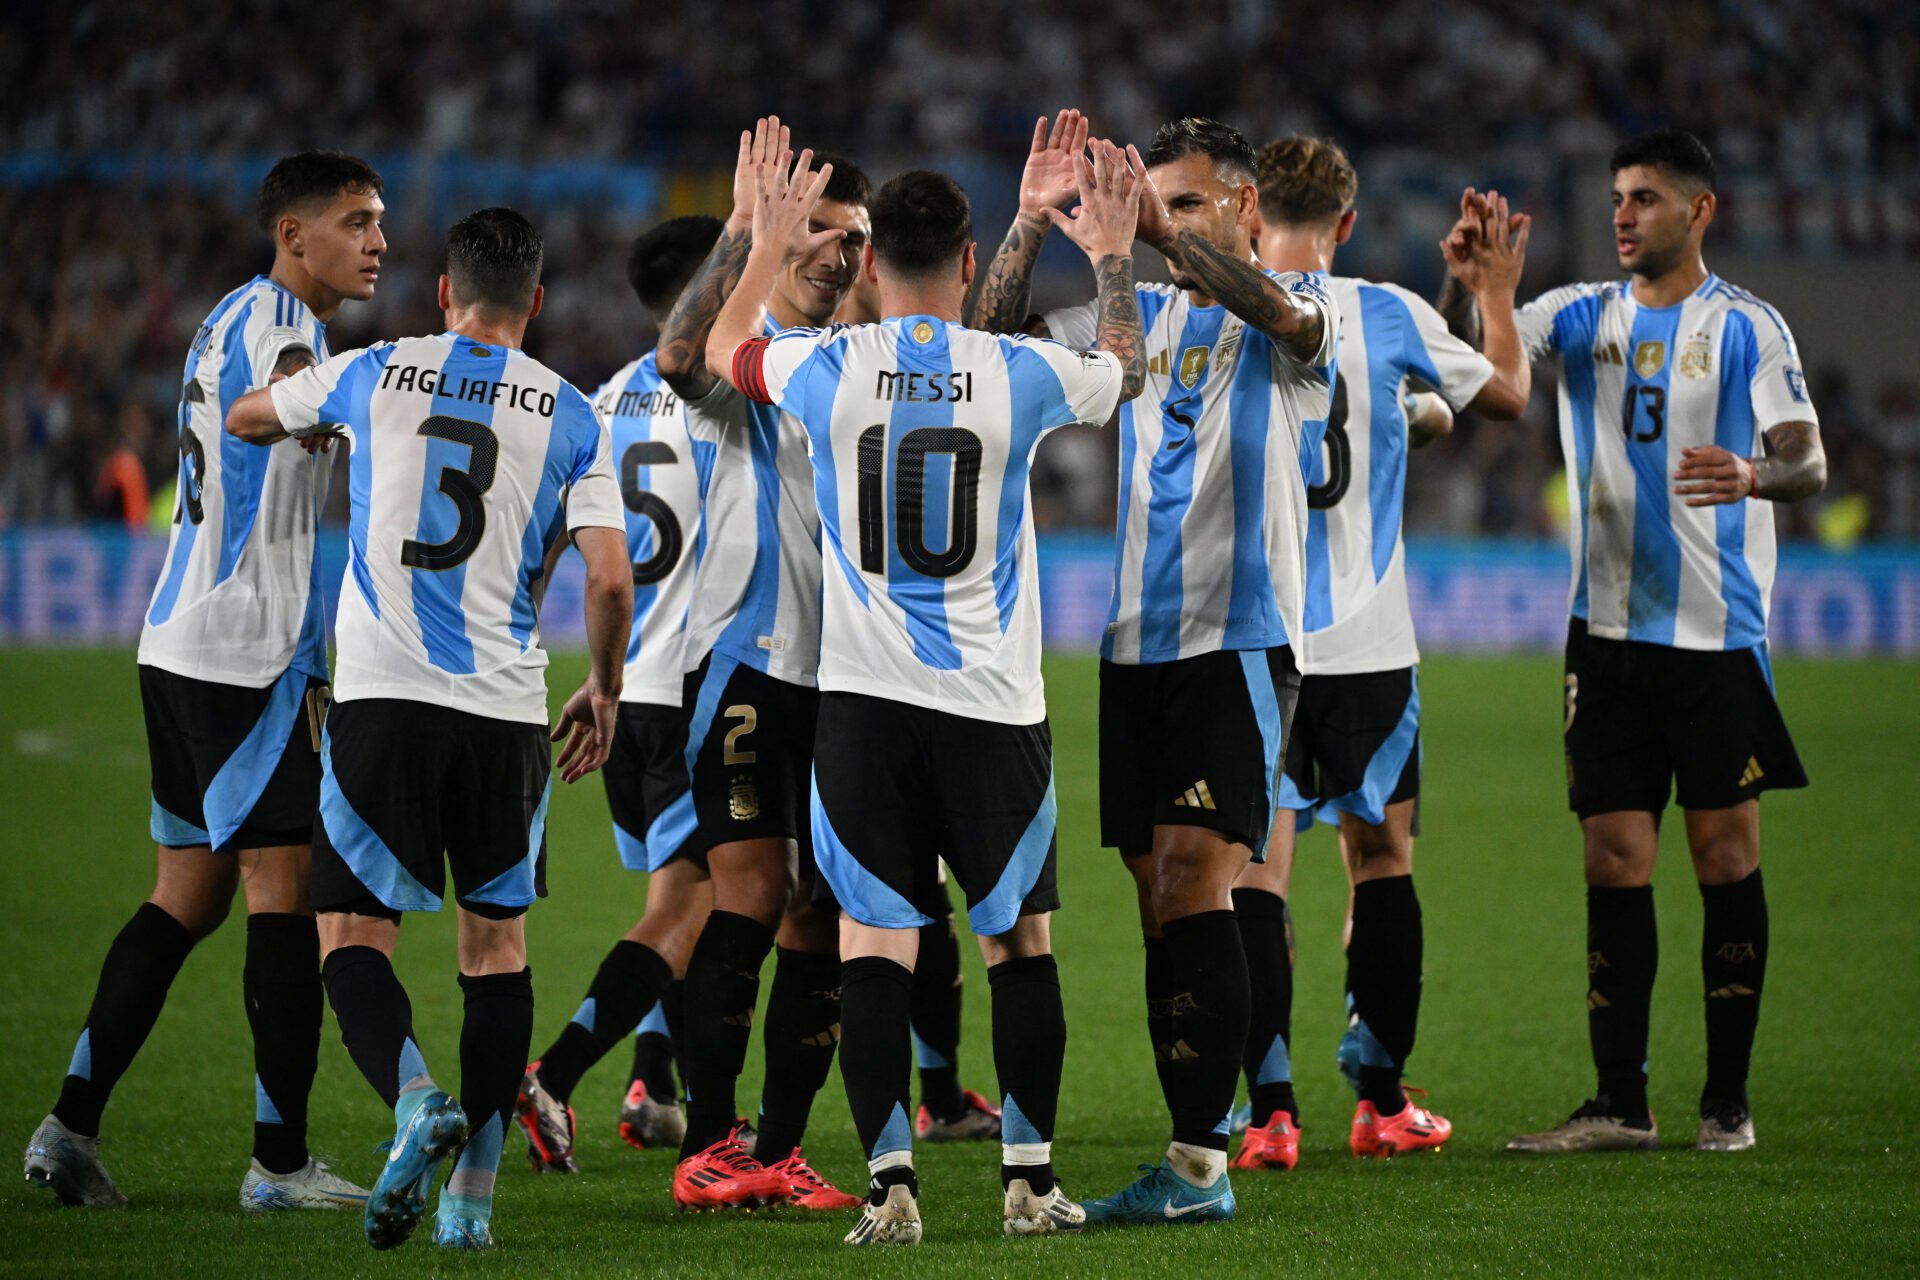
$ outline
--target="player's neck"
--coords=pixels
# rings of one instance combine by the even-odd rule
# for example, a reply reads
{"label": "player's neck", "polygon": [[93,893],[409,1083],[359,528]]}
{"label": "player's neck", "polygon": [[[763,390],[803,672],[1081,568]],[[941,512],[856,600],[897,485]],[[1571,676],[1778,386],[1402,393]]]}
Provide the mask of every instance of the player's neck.
{"label": "player's neck", "polygon": [[[1195,285],[1179,285],[1185,294],[1190,307],[1203,309],[1219,305],[1219,300]],[[1257,269],[1261,268],[1263,264],[1250,239],[1234,247],[1244,260]]]}
{"label": "player's neck", "polygon": [[961,323],[964,300],[964,287],[957,290],[949,283],[931,287],[906,284],[891,284],[883,278],[880,288],[880,311],[882,319],[922,315],[953,323]]}
{"label": "player's neck", "polygon": [[1280,225],[1264,231],[1259,243],[1259,259],[1264,266],[1273,271],[1310,273],[1316,271],[1331,272],[1335,248],[1335,229]]}
{"label": "player's neck", "polygon": [[1709,274],[1701,257],[1695,252],[1666,273],[1656,277],[1633,275],[1632,294],[1636,304],[1650,308],[1668,307],[1684,301],[1704,283]]}
{"label": "player's neck", "polygon": [[346,296],[327,287],[311,275],[298,259],[277,253],[269,278],[301,301],[323,325],[331,321],[345,301]]}
{"label": "player's neck", "polygon": [[518,349],[522,346],[529,317],[509,318],[494,312],[472,307],[448,308],[444,313],[446,330],[482,344]]}

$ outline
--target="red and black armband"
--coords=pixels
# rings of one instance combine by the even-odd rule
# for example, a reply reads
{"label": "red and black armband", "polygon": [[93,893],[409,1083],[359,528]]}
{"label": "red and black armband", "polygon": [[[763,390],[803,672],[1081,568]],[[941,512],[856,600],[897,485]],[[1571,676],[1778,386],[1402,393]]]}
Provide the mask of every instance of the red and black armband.
{"label": "red and black armband", "polygon": [[732,358],[731,381],[749,400],[770,405],[774,401],[767,387],[764,367],[766,351],[770,344],[769,338],[761,337],[747,340],[737,347]]}

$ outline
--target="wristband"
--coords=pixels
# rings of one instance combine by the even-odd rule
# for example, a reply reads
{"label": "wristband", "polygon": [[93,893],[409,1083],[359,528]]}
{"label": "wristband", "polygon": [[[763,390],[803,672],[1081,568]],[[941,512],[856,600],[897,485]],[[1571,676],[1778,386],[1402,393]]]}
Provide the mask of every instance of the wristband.
{"label": "wristband", "polygon": [[1750,459],[1736,457],[1736,461],[1745,471],[1747,482],[1743,496],[1749,499],[1760,500],[1759,483],[1756,468]]}

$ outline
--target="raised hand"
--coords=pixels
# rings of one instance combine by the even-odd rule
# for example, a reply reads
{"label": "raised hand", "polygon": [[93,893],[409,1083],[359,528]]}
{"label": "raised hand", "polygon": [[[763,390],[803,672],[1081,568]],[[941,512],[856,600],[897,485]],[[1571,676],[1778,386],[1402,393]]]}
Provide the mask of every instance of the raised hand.
{"label": "raised hand", "polygon": [[734,202],[732,220],[738,230],[750,228],[755,200],[755,174],[758,166],[787,151],[791,132],[775,115],[758,119],[753,130],[741,132],[733,184]]}
{"label": "raised hand", "polygon": [[1165,206],[1147,171],[1147,167],[1136,147],[1130,144],[1125,149],[1125,155],[1129,168],[1138,176],[1140,183],[1140,202],[1137,231],[1137,238],[1164,252],[1173,232],[1172,223]]}
{"label": "raised hand", "polygon": [[1094,142],[1092,159],[1080,155],[1075,162],[1075,186],[1080,202],[1070,214],[1049,206],[1044,211],[1046,217],[1097,263],[1104,257],[1130,257],[1138,223],[1144,174],[1131,169],[1124,154],[1109,141]]}
{"label": "raised hand", "polygon": [[753,207],[752,231],[756,254],[764,246],[782,246],[787,262],[805,258],[846,235],[845,229],[829,228],[814,233],[808,223],[834,169],[829,163],[816,172],[810,168],[814,152],[807,148],[796,159],[784,149],[770,159],[755,163],[756,198]]}
{"label": "raised hand", "polygon": [[1460,204],[1460,215],[1446,237],[1439,243],[1443,257],[1451,273],[1456,266],[1469,262],[1474,245],[1481,235],[1491,211],[1491,200],[1497,196],[1496,191],[1483,194],[1468,186],[1462,193]]}
{"label": "raised hand", "polygon": [[1443,252],[1449,252],[1448,269],[1452,275],[1477,298],[1492,294],[1511,297],[1516,290],[1524,268],[1526,247],[1530,234],[1530,216],[1511,213],[1506,197],[1490,191],[1473,213],[1463,214],[1462,222],[1469,224],[1464,233],[1464,247],[1452,252],[1446,248],[1453,237],[1443,244]]}
{"label": "raised hand", "polygon": [[1088,146],[1089,122],[1077,109],[1063,109],[1057,114],[1050,131],[1045,116],[1037,119],[1030,151],[1022,174],[1019,192],[1019,212],[1032,217],[1043,217],[1045,210],[1064,208],[1076,195],[1075,165]]}

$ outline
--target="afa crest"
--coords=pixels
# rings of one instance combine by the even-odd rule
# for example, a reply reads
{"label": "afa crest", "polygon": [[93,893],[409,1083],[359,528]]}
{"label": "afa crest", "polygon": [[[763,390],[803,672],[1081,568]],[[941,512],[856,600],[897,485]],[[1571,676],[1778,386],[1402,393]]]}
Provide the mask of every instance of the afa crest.
{"label": "afa crest", "polygon": [[1712,342],[1705,333],[1695,333],[1684,345],[1678,358],[1677,367],[1683,377],[1701,380],[1712,375]]}
{"label": "afa crest", "polygon": [[1193,346],[1184,350],[1180,358],[1179,377],[1181,384],[1189,390],[1193,389],[1204,376],[1209,360],[1209,348],[1202,346]]}
{"label": "afa crest", "polygon": [[739,778],[732,783],[729,790],[729,816],[735,821],[745,822],[755,820],[760,815],[760,800],[757,787],[751,779]]}
{"label": "afa crest", "polygon": [[1665,365],[1666,357],[1666,347],[1663,341],[1642,341],[1635,348],[1633,356],[1633,367],[1641,378],[1651,378],[1658,374]]}
{"label": "afa crest", "polygon": [[917,343],[924,344],[930,342],[934,335],[933,325],[925,321],[920,321],[913,326],[912,337]]}

